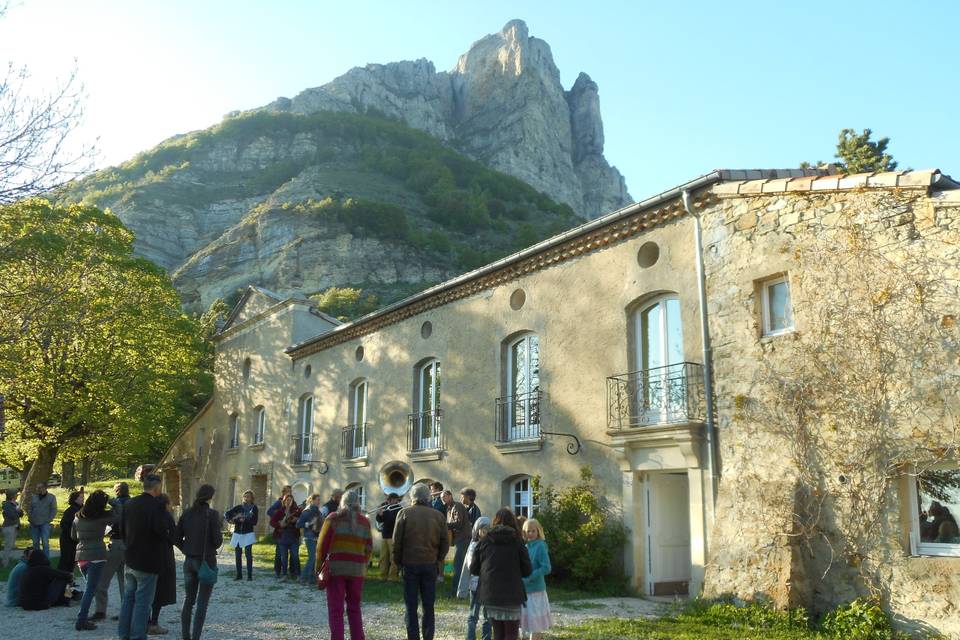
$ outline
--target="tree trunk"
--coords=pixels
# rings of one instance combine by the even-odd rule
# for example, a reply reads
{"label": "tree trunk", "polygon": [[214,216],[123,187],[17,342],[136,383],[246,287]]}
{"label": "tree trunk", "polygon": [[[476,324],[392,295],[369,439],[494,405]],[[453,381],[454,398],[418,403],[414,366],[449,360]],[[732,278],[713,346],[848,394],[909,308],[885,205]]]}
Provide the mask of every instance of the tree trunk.
{"label": "tree trunk", "polygon": [[71,490],[75,488],[75,463],[72,461],[65,461],[62,466],[62,487],[71,489]]}
{"label": "tree trunk", "polygon": [[21,506],[27,512],[29,512],[30,503],[34,493],[38,484],[46,484],[52,472],[55,461],[59,451],[58,447],[46,446],[41,446],[38,450],[36,459],[32,464],[26,478],[23,493]]}
{"label": "tree trunk", "polygon": [[85,487],[89,482],[90,472],[90,460],[88,457],[84,457],[81,462],[81,473],[80,484]]}

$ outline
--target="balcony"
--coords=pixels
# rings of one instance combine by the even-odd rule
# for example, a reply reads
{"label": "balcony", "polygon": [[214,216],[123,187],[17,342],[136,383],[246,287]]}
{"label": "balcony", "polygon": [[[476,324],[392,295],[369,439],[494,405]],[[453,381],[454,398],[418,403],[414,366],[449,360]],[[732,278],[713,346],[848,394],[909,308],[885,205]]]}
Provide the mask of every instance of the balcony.
{"label": "balcony", "polygon": [[340,459],[344,466],[351,467],[366,466],[368,457],[368,435],[369,423],[362,423],[342,427],[341,432]]}
{"label": "balcony", "polygon": [[439,460],[442,452],[445,448],[445,440],[442,428],[442,420],[443,414],[441,410],[423,412],[408,414],[407,444],[409,455],[413,461]]}
{"label": "balcony", "polygon": [[539,450],[542,445],[541,422],[541,407],[542,393],[539,389],[531,392],[498,398],[496,400],[495,442],[497,449],[504,453],[514,453]]}
{"label": "balcony", "polygon": [[684,362],[666,366],[613,376],[607,378],[607,417],[608,431],[612,434],[620,434],[633,429],[658,426],[706,423],[704,392],[703,365],[696,363]]}
{"label": "balcony", "polygon": [[309,465],[313,459],[313,440],[312,433],[296,433],[291,435],[293,446],[291,454],[291,465]]}

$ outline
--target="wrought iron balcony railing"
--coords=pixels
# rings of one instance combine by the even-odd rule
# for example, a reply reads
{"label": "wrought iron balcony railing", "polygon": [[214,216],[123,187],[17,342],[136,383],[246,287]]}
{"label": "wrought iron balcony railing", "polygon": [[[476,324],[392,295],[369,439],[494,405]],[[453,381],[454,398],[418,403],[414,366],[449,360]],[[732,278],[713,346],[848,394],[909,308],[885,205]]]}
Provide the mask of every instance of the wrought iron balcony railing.
{"label": "wrought iron balcony railing", "polygon": [[496,418],[495,441],[500,443],[521,441],[536,440],[541,439],[541,390],[536,390],[531,392],[498,398],[496,400]]}
{"label": "wrought iron balcony railing", "polygon": [[368,452],[368,423],[362,423],[343,427],[341,431],[341,437],[340,460],[353,460],[366,457]]}
{"label": "wrought iron balcony railing", "polygon": [[313,458],[313,438],[311,433],[295,433],[290,436],[293,444],[291,455],[291,462],[294,464],[305,464],[311,462]]}
{"label": "wrought iron balcony railing", "polygon": [[441,450],[445,449],[445,440],[442,428],[442,410],[436,410],[409,414],[407,434],[408,451],[412,453],[419,452]]}
{"label": "wrought iron balcony railing", "polygon": [[620,430],[645,426],[706,421],[704,394],[703,365],[696,363],[685,362],[608,377],[607,382],[608,430]]}

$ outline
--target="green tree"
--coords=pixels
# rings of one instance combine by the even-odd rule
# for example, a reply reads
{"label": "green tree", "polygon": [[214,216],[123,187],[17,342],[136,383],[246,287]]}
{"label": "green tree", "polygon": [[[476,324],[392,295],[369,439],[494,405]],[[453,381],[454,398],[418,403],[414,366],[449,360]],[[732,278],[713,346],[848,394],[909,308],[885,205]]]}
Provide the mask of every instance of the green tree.
{"label": "green tree", "polygon": [[72,460],[109,453],[114,460],[134,460],[136,456],[161,449],[184,420],[183,389],[195,383],[203,350],[198,324],[182,312],[178,297],[166,273],[151,263],[133,255],[133,236],[114,215],[86,206],[57,207],[44,200],[32,199],[0,207],[0,336],[0,393],[5,396],[6,426],[0,446],[0,460],[29,461],[25,500],[28,505],[32,486],[47,479],[57,458]]}
{"label": "green tree", "polygon": [[347,321],[362,316],[375,310],[381,306],[379,298],[373,294],[364,294],[362,289],[347,287],[331,287],[320,293],[315,295],[311,298],[316,301],[318,309],[343,321]]}
{"label": "green tree", "polygon": [[[860,135],[853,129],[846,128],[840,131],[835,157],[837,161],[833,164],[842,172],[850,174],[895,170],[898,165],[891,155],[886,152],[890,139],[885,137],[875,141],[871,141],[872,129],[864,129]],[[800,163],[803,168],[822,166],[823,162],[819,161],[812,164],[808,162]]]}

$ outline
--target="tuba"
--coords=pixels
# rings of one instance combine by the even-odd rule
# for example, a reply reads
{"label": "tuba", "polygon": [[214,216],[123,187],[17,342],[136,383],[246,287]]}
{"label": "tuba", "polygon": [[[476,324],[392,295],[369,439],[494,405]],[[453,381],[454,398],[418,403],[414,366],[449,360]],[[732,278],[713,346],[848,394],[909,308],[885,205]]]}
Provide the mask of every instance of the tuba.
{"label": "tuba", "polygon": [[[385,495],[396,493],[402,497],[410,490],[414,483],[414,475],[410,466],[405,463],[398,461],[391,461],[383,466],[379,473],[379,484],[381,489]],[[401,503],[388,507],[389,510],[397,510],[402,508]],[[378,531],[382,531],[382,525],[379,521],[373,524]],[[375,513],[380,509],[378,508],[367,512],[368,514]]]}

